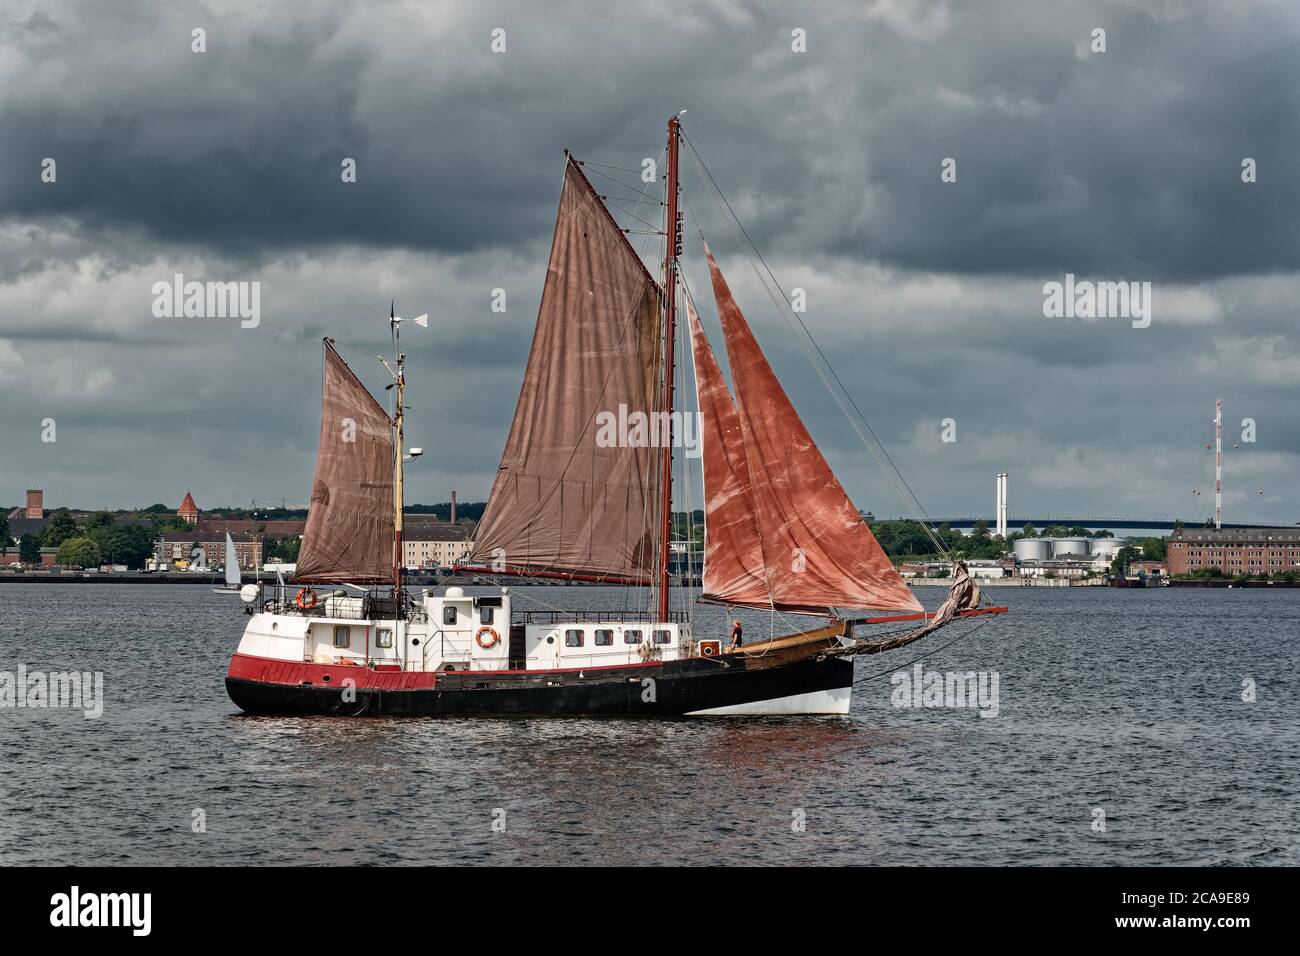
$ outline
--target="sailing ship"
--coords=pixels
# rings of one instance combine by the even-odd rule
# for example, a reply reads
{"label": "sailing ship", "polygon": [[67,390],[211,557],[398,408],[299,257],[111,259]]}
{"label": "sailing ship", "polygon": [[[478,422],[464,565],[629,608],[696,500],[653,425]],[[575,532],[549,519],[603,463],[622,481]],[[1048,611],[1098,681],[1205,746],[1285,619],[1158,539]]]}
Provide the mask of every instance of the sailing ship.
{"label": "sailing ship", "polygon": [[226,534],[224,568],[224,585],[219,588],[212,588],[213,593],[228,594],[241,594],[241,573],[236,548],[228,530]]}
{"label": "sailing ship", "polygon": [[[403,585],[404,356],[393,315],[395,359],[379,358],[393,380],[391,412],[382,407],[326,338],[319,448],[309,512],[295,577],[256,595],[225,682],[233,702],[250,713],[378,715],[500,714],[677,716],[745,714],[847,714],[857,656],[898,648],[958,619],[1006,610],[982,606],[978,588],[960,565],[944,605],[928,615],[873,536],[815,444],[758,345],[711,251],[706,256],[730,363],[730,391],[680,276],[683,222],[679,178],[680,118],[667,125],[662,274],[653,277],[578,161],[568,152],[546,280],[516,411],[470,559],[456,570],[499,582],[513,576],[622,586],[631,611],[538,609],[501,583],[469,593],[455,585],[413,593]],[[695,601],[671,607],[674,409],[686,371],[674,359],[679,304],[685,305],[701,433],[705,539],[701,602],[809,618],[809,625],[735,647],[693,632]],[[652,435],[598,441],[598,419],[628,409],[643,413]],[[889,628],[883,637],[864,636],[874,625]]]}

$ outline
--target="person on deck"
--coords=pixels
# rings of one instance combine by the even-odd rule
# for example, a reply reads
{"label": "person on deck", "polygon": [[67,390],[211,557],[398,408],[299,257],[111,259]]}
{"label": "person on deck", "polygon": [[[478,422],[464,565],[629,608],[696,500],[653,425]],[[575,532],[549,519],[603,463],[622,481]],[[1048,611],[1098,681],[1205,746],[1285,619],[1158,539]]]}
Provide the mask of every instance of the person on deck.
{"label": "person on deck", "polygon": [[732,621],[731,640],[728,650],[736,650],[740,648],[742,644],[742,627],[741,623],[738,619]]}

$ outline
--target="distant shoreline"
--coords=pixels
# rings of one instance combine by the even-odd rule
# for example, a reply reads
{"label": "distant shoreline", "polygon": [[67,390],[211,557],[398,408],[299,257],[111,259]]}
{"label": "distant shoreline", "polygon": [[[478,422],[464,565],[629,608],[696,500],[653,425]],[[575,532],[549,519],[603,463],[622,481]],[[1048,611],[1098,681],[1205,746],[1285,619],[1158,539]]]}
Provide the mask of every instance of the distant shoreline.
{"label": "distant shoreline", "polygon": [[[199,574],[188,572],[106,572],[96,573],[74,572],[49,573],[23,572],[0,572],[0,583],[156,585],[193,585],[216,586],[224,585],[224,576],[220,574]],[[460,576],[442,578],[409,576],[404,581],[412,589],[448,586],[491,586],[500,583],[510,587],[548,586],[553,587],[589,587],[610,586],[586,582],[516,577],[505,581],[490,581]],[[1086,583],[1074,583],[1067,579],[1004,579],[980,579],[980,588],[1082,589],[1091,588],[1109,589],[1106,581],[1094,579]],[[1203,589],[1300,589],[1300,582],[1270,581],[1237,582],[1230,579],[1171,580],[1163,587]],[[907,582],[912,587],[950,588],[951,579],[912,579]],[[679,578],[672,582],[672,587],[687,587],[687,582]],[[274,585],[274,578],[262,577],[260,583]],[[242,584],[259,583],[257,579],[245,577]],[[701,587],[697,578],[688,586]],[[1162,587],[1152,586],[1141,590],[1161,590]],[[1130,583],[1127,589],[1138,588]]]}

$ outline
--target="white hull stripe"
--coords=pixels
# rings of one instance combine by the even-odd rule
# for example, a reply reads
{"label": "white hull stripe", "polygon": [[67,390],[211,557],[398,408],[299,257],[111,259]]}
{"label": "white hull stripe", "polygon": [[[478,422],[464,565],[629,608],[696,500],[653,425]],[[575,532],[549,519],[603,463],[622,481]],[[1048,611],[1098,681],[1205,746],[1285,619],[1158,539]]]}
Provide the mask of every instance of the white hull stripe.
{"label": "white hull stripe", "polygon": [[689,712],[686,716],[723,715],[756,715],[845,714],[849,712],[851,697],[851,686],[829,690],[817,691],[766,700],[705,709]]}

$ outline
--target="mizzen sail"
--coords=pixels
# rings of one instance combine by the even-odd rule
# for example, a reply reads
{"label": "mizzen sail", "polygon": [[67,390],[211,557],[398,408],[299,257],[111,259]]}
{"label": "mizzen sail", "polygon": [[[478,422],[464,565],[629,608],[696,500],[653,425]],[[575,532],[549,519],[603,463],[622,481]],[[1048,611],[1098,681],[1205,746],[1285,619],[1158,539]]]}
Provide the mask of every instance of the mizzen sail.
{"label": "mizzen sail", "polygon": [[686,303],[690,328],[701,429],[701,445],[706,517],[702,599],[713,602],[760,607],[769,606],[770,600],[759,527],[756,522],[753,497],[741,423],[734,402],[696,312],[688,298]]}
{"label": "mizzen sail", "polygon": [[[822,613],[829,608],[875,609],[920,611],[922,607],[866,526],[811,437],[761,351],[712,254],[706,247],[714,294],[723,327],[750,480],[754,512],[760,535],[770,606],[795,612]],[[710,497],[706,471],[706,500]]]}
{"label": "mizzen sail", "polygon": [[391,419],[334,349],[332,341],[326,338],[319,448],[308,516],[294,581],[328,583],[376,583],[392,581],[394,534],[394,449]]}
{"label": "mizzen sail", "polygon": [[658,428],[609,428],[610,423],[652,421],[661,409],[661,292],[573,159],[567,162],[549,263],[533,343],[513,421],[491,493],[475,537],[475,563],[532,570],[621,575],[640,580],[653,570],[660,507],[661,443]]}

